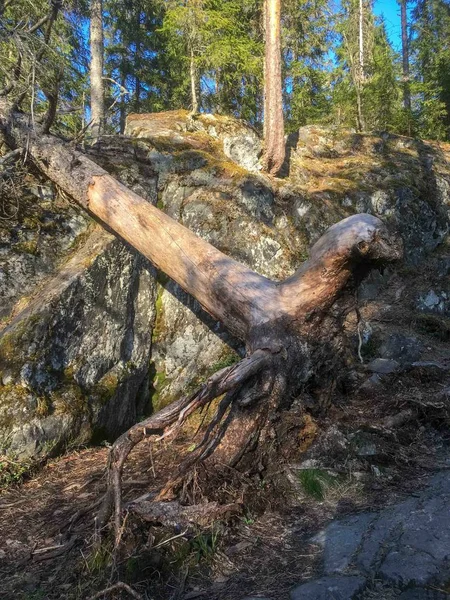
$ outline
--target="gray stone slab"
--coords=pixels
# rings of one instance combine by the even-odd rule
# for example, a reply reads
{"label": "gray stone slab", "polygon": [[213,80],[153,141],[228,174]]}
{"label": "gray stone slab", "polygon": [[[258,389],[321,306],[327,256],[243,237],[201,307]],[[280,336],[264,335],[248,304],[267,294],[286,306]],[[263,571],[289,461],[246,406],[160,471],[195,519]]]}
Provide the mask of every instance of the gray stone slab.
{"label": "gray stone slab", "polygon": [[450,595],[440,591],[431,589],[423,588],[416,588],[412,589],[409,589],[405,591],[399,596],[398,600],[450,600]]}
{"label": "gray stone slab", "polygon": [[370,362],[367,366],[368,370],[374,373],[383,374],[388,374],[396,372],[400,369],[400,364],[396,360],[384,358],[376,358]]}
{"label": "gray stone slab", "polygon": [[398,551],[394,551],[389,553],[381,565],[379,573],[381,577],[396,584],[407,585],[413,583],[424,585],[436,578],[441,573],[441,566],[437,560],[431,555],[412,548],[403,547]]}
{"label": "gray stone slab", "polygon": [[324,577],[320,579],[303,584],[293,589],[290,594],[291,600],[351,600],[363,589],[366,584],[365,578],[358,576],[349,576],[345,577],[339,576],[333,577]]}
{"label": "gray stone slab", "polygon": [[[335,596],[331,595],[330,586],[341,585],[359,574],[380,580],[384,583],[403,587],[443,584],[450,579],[450,471],[443,471],[428,480],[428,485],[418,494],[383,510],[378,513],[363,513],[334,522],[313,539],[323,547],[323,578],[295,589],[292,599],[319,600],[326,598],[351,598],[351,594],[345,597],[337,586]],[[344,576],[351,571],[352,576]]]}
{"label": "gray stone slab", "polygon": [[420,501],[416,498],[410,498],[405,501],[400,503],[381,512],[378,518],[374,520],[370,529],[365,536],[362,544],[355,561],[356,566],[365,571],[375,575],[376,570],[384,555],[386,555],[390,548],[395,549],[397,540],[403,531],[403,521],[409,518],[410,513],[417,509]]}
{"label": "gray stone slab", "polygon": [[344,572],[350,565],[355,554],[361,544],[364,535],[370,525],[376,516],[371,513],[364,513],[333,523],[328,526],[323,535],[321,541],[324,547],[324,572],[328,575]]}
{"label": "gray stone slab", "polygon": [[433,476],[428,487],[429,493],[428,495],[441,495],[450,494],[450,471],[445,470]]}

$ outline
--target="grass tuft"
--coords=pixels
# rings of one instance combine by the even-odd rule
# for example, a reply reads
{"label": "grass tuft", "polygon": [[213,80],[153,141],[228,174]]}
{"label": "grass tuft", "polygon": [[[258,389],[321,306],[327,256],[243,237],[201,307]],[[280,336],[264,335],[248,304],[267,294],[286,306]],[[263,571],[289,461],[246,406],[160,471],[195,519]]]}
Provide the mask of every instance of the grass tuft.
{"label": "grass tuft", "polygon": [[327,472],[319,469],[305,469],[300,471],[298,477],[305,493],[309,496],[320,501],[324,500],[327,488],[331,487],[335,483],[334,478],[330,476]]}

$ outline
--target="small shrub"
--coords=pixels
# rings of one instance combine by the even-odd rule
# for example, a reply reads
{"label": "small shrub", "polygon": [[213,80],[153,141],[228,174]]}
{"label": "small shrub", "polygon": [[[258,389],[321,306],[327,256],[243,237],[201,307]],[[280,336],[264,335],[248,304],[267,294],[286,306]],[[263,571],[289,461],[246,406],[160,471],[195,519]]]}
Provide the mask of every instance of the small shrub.
{"label": "small shrub", "polygon": [[8,487],[8,486],[21,483],[31,472],[33,465],[31,461],[21,462],[16,462],[4,457],[0,456],[0,489]]}

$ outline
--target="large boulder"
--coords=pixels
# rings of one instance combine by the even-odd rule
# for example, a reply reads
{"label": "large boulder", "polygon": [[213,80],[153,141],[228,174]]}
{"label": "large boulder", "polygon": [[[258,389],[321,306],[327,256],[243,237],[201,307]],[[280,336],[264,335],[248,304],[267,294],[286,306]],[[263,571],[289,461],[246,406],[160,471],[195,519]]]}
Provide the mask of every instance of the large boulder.
{"label": "large boulder", "polygon": [[[4,228],[1,235],[9,241],[0,274],[0,291],[6,299],[3,328],[0,332],[0,450],[29,455],[45,455],[49,450],[94,439],[113,438],[140,417],[189,392],[214,371],[237,360],[244,349],[189,296],[122,243],[93,227],[75,206],[58,207],[55,196],[41,209],[55,213],[54,239],[39,231],[37,252],[28,258],[15,240],[32,237],[27,228],[16,234],[13,227]],[[392,221],[403,235],[409,262],[416,263],[443,240],[448,224],[448,161],[450,146],[437,147],[394,136],[367,136],[310,127],[301,131],[291,154],[289,179],[277,180],[258,172],[259,138],[252,128],[233,118],[204,115],[190,116],[185,110],[166,113],[128,116],[126,137],[105,137],[88,151],[93,159],[132,189],[223,251],[265,276],[278,280],[289,276],[308,255],[308,248],[331,224],[354,213],[368,211]],[[372,302],[389,278],[374,279],[367,302]],[[34,271],[13,267],[18,256],[21,264],[44,265]],[[348,336],[356,357],[358,342],[354,326]],[[381,350],[389,335],[383,333],[375,350]],[[24,271],[19,284],[1,282],[11,282],[20,270]],[[233,139],[244,140],[236,154]],[[380,356],[398,360],[390,350]]]}
{"label": "large boulder", "polygon": [[349,130],[327,128],[313,125],[301,128],[296,136],[290,138],[291,152],[289,183],[283,187],[293,206],[293,217],[306,234],[312,240],[339,217],[364,212],[377,215],[394,226],[403,238],[407,263],[416,264],[443,242],[448,233],[450,224],[450,145],[424,141],[387,134],[362,134]]}
{"label": "large boulder", "polygon": [[2,332],[0,338],[0,453],[8,452],[25,458],[42,456],[69,446],[88,442],[94,437],[101,439],[115,437],[145,413],[149,397],[148,370],[154,309],[154,281],[152,268],[138,255],[97,227],[53,278],[44,282],[29,303]]}
{"label": "large boulder", "polygon": [[217,146],[229,160],[250,171],[258,171],[262,168],[259,161],[262,150],[262,141],[257,131],[247,123],[232,117],[202,113],[193,115],[183,110],[160,113],[140,114],[130,114],[126,121],[125,134],[137,137],[158,140],[162,143],[167,142],[175,146],[182,146],[187,143],[199,149],[211,147],[211,141],[218,141]]}

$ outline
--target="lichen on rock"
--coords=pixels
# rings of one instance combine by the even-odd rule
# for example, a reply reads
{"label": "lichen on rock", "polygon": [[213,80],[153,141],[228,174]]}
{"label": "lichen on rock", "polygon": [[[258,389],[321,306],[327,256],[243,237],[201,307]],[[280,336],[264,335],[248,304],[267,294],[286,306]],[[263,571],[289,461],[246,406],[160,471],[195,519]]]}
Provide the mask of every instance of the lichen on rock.
{"label": "lichen on rock", "polygon": [[[0,334],[0,450],[30,456],[41,456],[72,444],[114,437],[149,411],[165,405],[195,387],[215,368],[242,354],[242,345],[206,313],[197,302],[121,242],[104,233],[70,204],[61,205],[48,191],[39,202],[38,216],[24,216],[19,226],[3,228],[0,240],[6,259],[0,258],[0,291],[4,321]],[[389,135],[364,135],[312,126],[301,129],[291,148],[288,178],[272,179],[259,172],[260,139],[252,128],[233,118],[209,115],[190,116],[186,111],[128,116],[126,137],[101,139],[87,152],[100,164],[131,189],[234,258],[271,279],[285,279],[307,258],[309,246],[333,223],[358,211],[376,214],[396,227],[404,239],[407,261],[415,266],[444,240],[449,228],[450,185],[449,148]],[[420,311],[439,305],[448,310],[442,287],[425,290],[416,297]],[[387,280],[373,276],[364,288],[367,301],[374,298]]]}

